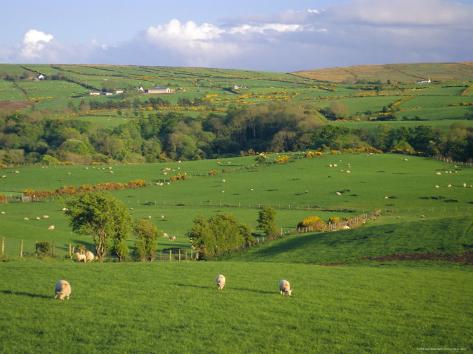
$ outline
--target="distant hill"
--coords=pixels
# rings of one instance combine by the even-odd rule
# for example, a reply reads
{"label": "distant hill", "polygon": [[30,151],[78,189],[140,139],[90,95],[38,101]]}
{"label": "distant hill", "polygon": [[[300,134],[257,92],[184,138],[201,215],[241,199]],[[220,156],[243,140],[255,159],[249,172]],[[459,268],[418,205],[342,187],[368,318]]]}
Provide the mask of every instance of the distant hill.
{"label": "distant hill", "polygon": [[430,79],[433,81],[473,81],[473,62],[465,62],[461,63],[435,63],[401,64],[367,65],[328,68],[324,69],[294,72],[293,74],[301,77],[324,81],[340,83],[344,82],[351,83],[366,81],[379,81],[386,83],[387,81],[409,83]]}

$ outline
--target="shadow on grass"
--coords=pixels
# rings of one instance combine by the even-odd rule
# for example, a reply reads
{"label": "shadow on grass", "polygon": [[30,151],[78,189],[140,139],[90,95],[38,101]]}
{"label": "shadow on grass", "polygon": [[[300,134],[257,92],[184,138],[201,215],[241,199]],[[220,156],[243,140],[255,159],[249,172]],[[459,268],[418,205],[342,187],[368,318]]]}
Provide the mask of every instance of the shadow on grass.
{"label": "shadow on grass", "polygon": [[[275,294],[276,292],[255,289],[241,288],[228,287],[228,286],[222,291],[233,291],[231,290],[250,292],[260,294]],[[216,287],[217,286],[206,286],[191,284],[187,284],[179,283],[178,286],[179,286],[202,289],[211,289],[217,291],[218,291]]]}
{"label": "shadow on grass", "polygon": [[36,294],[27,292],[10,290],[0,290],[0,294],[12,295],[29,297],[32,298],[36,298],[51,299],[54,297],[52,296],[48,296],[40,294]]}

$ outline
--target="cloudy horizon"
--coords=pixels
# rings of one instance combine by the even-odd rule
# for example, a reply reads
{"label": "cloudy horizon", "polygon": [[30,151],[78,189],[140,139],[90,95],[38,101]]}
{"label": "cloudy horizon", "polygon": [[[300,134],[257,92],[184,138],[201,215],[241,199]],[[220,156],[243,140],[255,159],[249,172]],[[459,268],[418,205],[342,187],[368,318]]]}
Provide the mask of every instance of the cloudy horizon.
{"label": "cloudy horizon", "polygon": [[[67,13],[68,8],[55,1],[43,1],[44,15],[18,17],[12,16],[5,21],[12,31],[3,31],[0,37],[0,63],[120,64],[170,66],[193,66],[275,71],[291,71],[338,66],[416,62],[452,62],[473,60],[473,47],[469,44],[473,35],[473,5],[465,1],[435,0],[390,0],[310,1],[302,0],[296,4],[284,0],[269,8],[270,1],[262,0],[253,5],[245,0],[239,8],[234,5],[220,6],[211,0],[202,1],[194,11],[191,3],[183,1],[188,6],[158,6],[159,16],[153,14],[160,2],[140,1],[115,9],[97,8],[82,20],[81,11],[91,1],[85,0],[73,4],[75,16]],[[10,13],[18,11],[32,1],[18,1],[19,5],[8,5]],[[108,12],[111,17],[104,23],[100,21]]]}

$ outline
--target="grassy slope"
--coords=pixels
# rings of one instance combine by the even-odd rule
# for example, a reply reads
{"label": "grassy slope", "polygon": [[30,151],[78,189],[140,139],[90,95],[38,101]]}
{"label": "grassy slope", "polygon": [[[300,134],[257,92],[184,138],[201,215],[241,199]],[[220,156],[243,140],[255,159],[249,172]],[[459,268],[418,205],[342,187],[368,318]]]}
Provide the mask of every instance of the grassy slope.
{"label": "grassy slope", "polygon": [[473,249],[473,218],[468,216],[463,218],[447,218],[434,220],[374,226],[367,226],[352,230],[329,233],[309,234],[289,237],[253,248],[246,252],[230,258],[234,260],[253,261],[287,262],[296,263],[313,263],[320,264],[324,263],[353,262],[359,261],[365,257],[383,256],[398,253],[427,253],[460,254]]}
{"label": "grassy slope", "polygon": [[[348,216],[379,208],[390,211],[376,223],[403,223],[420,219],[422,215],[433,218],[468,214],[473,209],[473,188],[463,188],[462,183],[473,184],[473,168],[458,169],[457,173],[445,174],[444,170],[453,170],[453,166],[427,159],[411,157],[406,162],[403,156],[389,155],[344,154],[340,155],[326,155],[313,159],[305,159],[283,165],[272,165],[268,167],[254,167],[253,157],[155,164],[123,165],[113,166],[113,174],[104,166],[63,166],[44,168],[31,166],[15,169],[2,170],[1,174],[7,177],[0,179],[0,193],[19,192],[26,188],[52,189],[65,185],[76,185],[111,181],[122,182],[143,177],[151,186],[141,189],[121,191],[114,194],[126,203],[134,217],[149,217],[163,231],[177,236],[180,243],[172,246],[188,245],[185,233],[191,227],[193,218],[198,215],[212,215],[218,213],[231,213],[241,221],[255,227],[259,205],[271,205],[277,209],[277,225],[286,228],[294,228],[298,221],[309,215],[318,215],[325,219],[332,215]],[[36,240],[54,240],[62,250],[57,252],[64,254],[67,249],[66,243],[86,242],[87,238],[72,233],[61,210],[64,205],[63,199],[52,202],[30,203],[12,203],[0,206],[2,227],[0,237],[7,237],[6,253],[12,257],[18,254],[20,239],[25,240],[25,250],[31,251]],[[174,174],[179,171],[195,175],[187,180],[160,187],[153,182]],[[318,205],[322,209],[333,209],[334,211],[304,210],[308,205]],[[210,168],[219,170],[219,176],[206,176]],[[336,191],[346,189],[351,190],[338,197]],[[34,220],[45,214],[51,217],[46,220]],[[354,210],[353,214],[338,210],[346,208]],[[172,168],[168,175],[163,174],[163,168]],[[329,168],[329,163],[338,163],[338,168]],[[52,232],[47,229],[53,223],[57,228]],[[171,244],[163,240],[160,247],[167,247]],[[349,168],[352,173],[341,172]]]}
{"label": "grassy slope", "polygon": [[324,81],[339,82],[353,82],[358,80],[375,81],[379,80],[385,83],[387,80],[410,83],[429,78],[435,81],[452,81],[456,80],[461,81],[473,80],[473,62],[467,62],[465,63],[432,63],[410,64],[365,65],[346,67],[340,67],[298,72],[294,74],[302,77]]}
{"label": "grassy slope", "polygon": [[[445,267],[322,267],[307,265],[227,262],[129,264],[84,264],[33,262],[7,262],[0,265],[0,334],[0,352],[175,352],[211,353],[260,352],[413,352],[420,347],[448,347],[473,349],[468,333],[473,331],[473,313],[468,294],[473,291],[471,268]],[[54,283],[59,278],[69,279],[74,293],[69,301],[62,303],[52,299]],[[277,291],[277,281],[283,277],[289,279],[294,286],[294,297],[282,298]],[[219,272],[227,275],[227,286],[221,293],[216,290],[212,280]]]}

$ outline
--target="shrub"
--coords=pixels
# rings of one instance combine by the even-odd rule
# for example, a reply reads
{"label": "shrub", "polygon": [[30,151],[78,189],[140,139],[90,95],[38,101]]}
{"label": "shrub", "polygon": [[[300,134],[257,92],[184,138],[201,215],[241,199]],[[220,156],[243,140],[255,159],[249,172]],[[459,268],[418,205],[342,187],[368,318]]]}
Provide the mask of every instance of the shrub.
{"label": "shrub", "polygon": [[341,220],[341,218],[337,216],[331,216],[330,218],[329,216],[328,223],[333,224],[339,223]]}
{"label": "shrub", "polygon": [[51,252],[52,246],[51,248],[51,243],[47,241],[43,241],[39,242],[36,242],[35,247],[37,256],[46,256],[50,254]]}
{"label": "shrub", "polygon": [[289,156],[287,155],[280,155],[276,157],[275,162],[278,164],[284,164],[288,162],[289,162]]}
{"label": "shrub", "polygon": [[310,231],[324,231],[327,229],[327,225],[320,217],[316,216],[308,216],[298,223],[297,226],[298,229],[302,228],[306,228]]}
{"label": "shrub", "polygon": [[145,261],[152,261],[155,257],[157,246],[158,231],[156,227],[153,223],[146,219],[140,219],[135,223],[134,230],[135,235],[137,239],[135,243],[136,249],[140,260]]}

